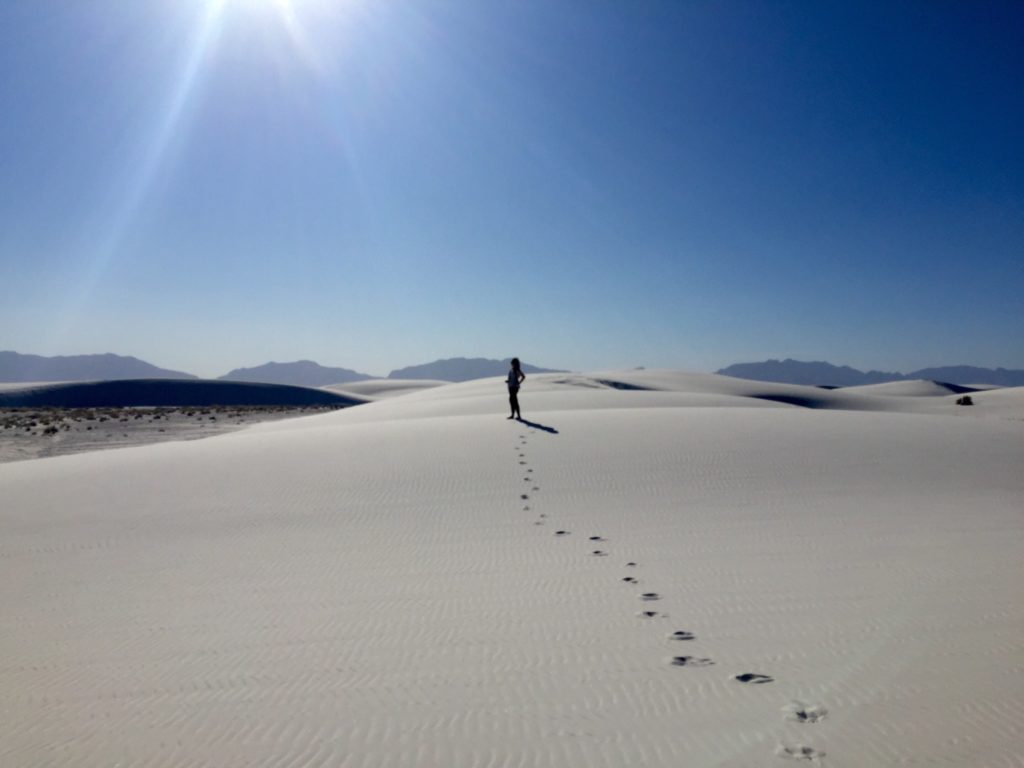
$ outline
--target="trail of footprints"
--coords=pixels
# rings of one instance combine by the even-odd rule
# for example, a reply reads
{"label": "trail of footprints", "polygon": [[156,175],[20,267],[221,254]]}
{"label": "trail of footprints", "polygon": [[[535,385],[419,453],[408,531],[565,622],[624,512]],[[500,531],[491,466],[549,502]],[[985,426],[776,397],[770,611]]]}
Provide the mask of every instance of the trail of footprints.
{"label": "trail of footprints", "polygon": [[[786,720],[800,723],[811,724],[819,722],[827,716],[828,712],[824,707],[795,701],[782,709]],[[818,762],[825,756],[824,752],[802,744],[778,744],[775,755],[786,759]],[[524,482],[531,483],[531,493],[540,491],[533,469],[529,465],[525,453],[527,442],[526,435],[520,433],[519,442],[515,447],[518,458],[518,465],[525,468]],[[712,659],[690,655],[674,655],[667,660],[671,666],[690,668],[710,667],[716,664]],[[749,672],[733,675],[732,680],[749,685],[762,685],[774,682],[774,678],[765,674]],[[695,640],[697,635],[687,630],[676,630],[667,635],[667,640],[674,642],[686,642]],[[644,609],[636,614],[638,618],[645,620],[668,618],[667,614],[651,609]],[[658,592],[649,591],[638,594],[639,601],[651,603],[662,599]],[[608,557],[611,553],[603,547],[591,550],[590,555],[594,557]],[[606,545],[607,539],[600,535],[590,535],[588,543]],[[639,585],[639,581],[633,574],[620,577],[622,582],[631,585]],[[546,525],[548,515],[540,512],[532,525],[541,526]],[[571,536],[571,530],[559,529],[552,534],[559,539]],[[624,568],[635,569],[639,567],[636,561],[627,561]],[[531,496],[527,493],[521,493],[520,500],[529,502]],[[522,511],[531,511],[531,506],[526,503]]]}

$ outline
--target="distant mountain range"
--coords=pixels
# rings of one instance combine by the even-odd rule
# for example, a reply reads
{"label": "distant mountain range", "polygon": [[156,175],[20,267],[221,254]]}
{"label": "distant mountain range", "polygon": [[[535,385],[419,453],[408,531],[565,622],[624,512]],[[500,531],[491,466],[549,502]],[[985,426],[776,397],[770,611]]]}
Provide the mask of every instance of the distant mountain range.
{"label": "distant mountain range", "polygon": [[[999,386],[1024,386],[1024,370],[993,369],[967,366],[952,366],[928,368],[907,373],[875,371],[863,372],[848,366],[836,366],[826,362],[804,362],[788,359],[730,365],[715,372],[724,375],[753,380],[822,386],[853,386],[905,380],[923,379],[963,385],[988,384]],[[0,382],[94,381],[130,379],[197,379],[193,374],[161,368],[136,358],[109,354],[49,357],[0,350]],[[378,377],[341,367],[325,367],[307,359],[289,363],[270,362],[257,367],[236,369],[218,378],[223,381],[240,381],[316,387],[360,381]],[[494,376],[503,376],[508,370],[511,359],[450,358],[390,371],[387,378],[396,380],[423,379],[457,382]],[[561,372],[524,363],[521,367],[526,374]]]}
{"label": "distant mountain range", "polygon": [[[148,378],[195,379],[195,375],[159,368],[135,358],[108,354],[67,357],[46,357],[0,351],[0,382],[94,381]],[[325,367],[308,359],[287,363],[270,362],[253,368],[238,368],[218,378],[223,381],[253,382],[316,387],[360,381],[378,377],[339,367]],[[509,370],[510,359],[501,360],[478,358],[453,358],[391,371],[387,379],[431,379],[456,382],[505,374]],[[523,373],[558,372],[523,363]]]}
{"label": "distant mountain range", "polygon": [[994,369],[966,366],[953,366],[926,368],[907,373],[873,371],[863,372],[848,366],[836,366],[826,362],[804,362],[788,359],[781,361],[772,359],[763,362],[734,364],[715,372],[719,374],[753,380],[819,386],[855,386],[895,381],[923,379],[963,385],[976,384],[989,384],[999,386],[1024,386],[1024,370]]}
{"label": "distant mountain range", "polygon": [[[511,358],[500,360],[480,358],[461,358],[439,360],[421,365],[412,366],[392,371],[387,378],[392,379],[429,379],[445,381],[458,382],[494,376],[503,376],[509,371]],[[524,374],[555,372],[563,372],[558,370],[542,368],[522,363],[521,368]]]}
{"label": "distant mountain range", "polygon": [[10,382],[61,381],[75,381],[152,378],[197,379],[193,374],[160,368],[135,358],[110,354],[46,357],[9,351],[0,351],[0,381]]}
{"label": "distant mountain range", "polygon": [[236,369],[218,378],[221,380],[269,383],[316,387],[366,380],[374,377],[345,368],[322,366],[312,361],[302,360],[291,363],[282,363],[270,362],[257,367]]}

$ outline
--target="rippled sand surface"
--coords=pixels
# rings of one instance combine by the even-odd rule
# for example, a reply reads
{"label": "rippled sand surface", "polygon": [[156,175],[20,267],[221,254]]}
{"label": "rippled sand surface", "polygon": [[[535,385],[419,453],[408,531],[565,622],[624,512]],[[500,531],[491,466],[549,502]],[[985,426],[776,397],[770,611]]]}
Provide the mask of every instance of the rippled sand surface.
{"label": "rippled sand surface", "polygon": [[15,766],[763,766],[794,761],[833,766],[1024,765],[1024,585],[1019,572],[1024,542],[1024,401],[1019,390],[978,392],[972,408],[957,407],[953,396],[830,392],[669,371],[530,376],[520,395],[526,422],[506,421],[504,384],[498,379],[439,386],[320,416],[264,424],[214,438],[0,465],[0,684],[7,710],[0,722],[0,763]]}

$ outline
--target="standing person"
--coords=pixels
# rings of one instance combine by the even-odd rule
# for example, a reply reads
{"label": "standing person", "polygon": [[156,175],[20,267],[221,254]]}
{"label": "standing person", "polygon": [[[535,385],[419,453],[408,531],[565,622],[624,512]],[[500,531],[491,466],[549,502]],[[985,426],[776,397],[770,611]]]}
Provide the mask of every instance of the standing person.
{"label": "standing person", "polygon": [[521,369],[518,357],[511,360],[511,367],[507,379],[511,414],[507,419],[521,419],[521,414],[517,396],[521,383],[526,378]]}

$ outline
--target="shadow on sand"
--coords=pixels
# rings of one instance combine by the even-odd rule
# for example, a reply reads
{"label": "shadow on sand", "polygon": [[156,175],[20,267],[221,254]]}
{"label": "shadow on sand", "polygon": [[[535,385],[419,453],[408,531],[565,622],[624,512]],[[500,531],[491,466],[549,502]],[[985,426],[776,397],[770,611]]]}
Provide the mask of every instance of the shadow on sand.
{"label": "shadow on sand", "polygon": [[521,424],[553,434],[559,434],[558,430],[553,427],[533,422],[520,418],[518,420]]}

